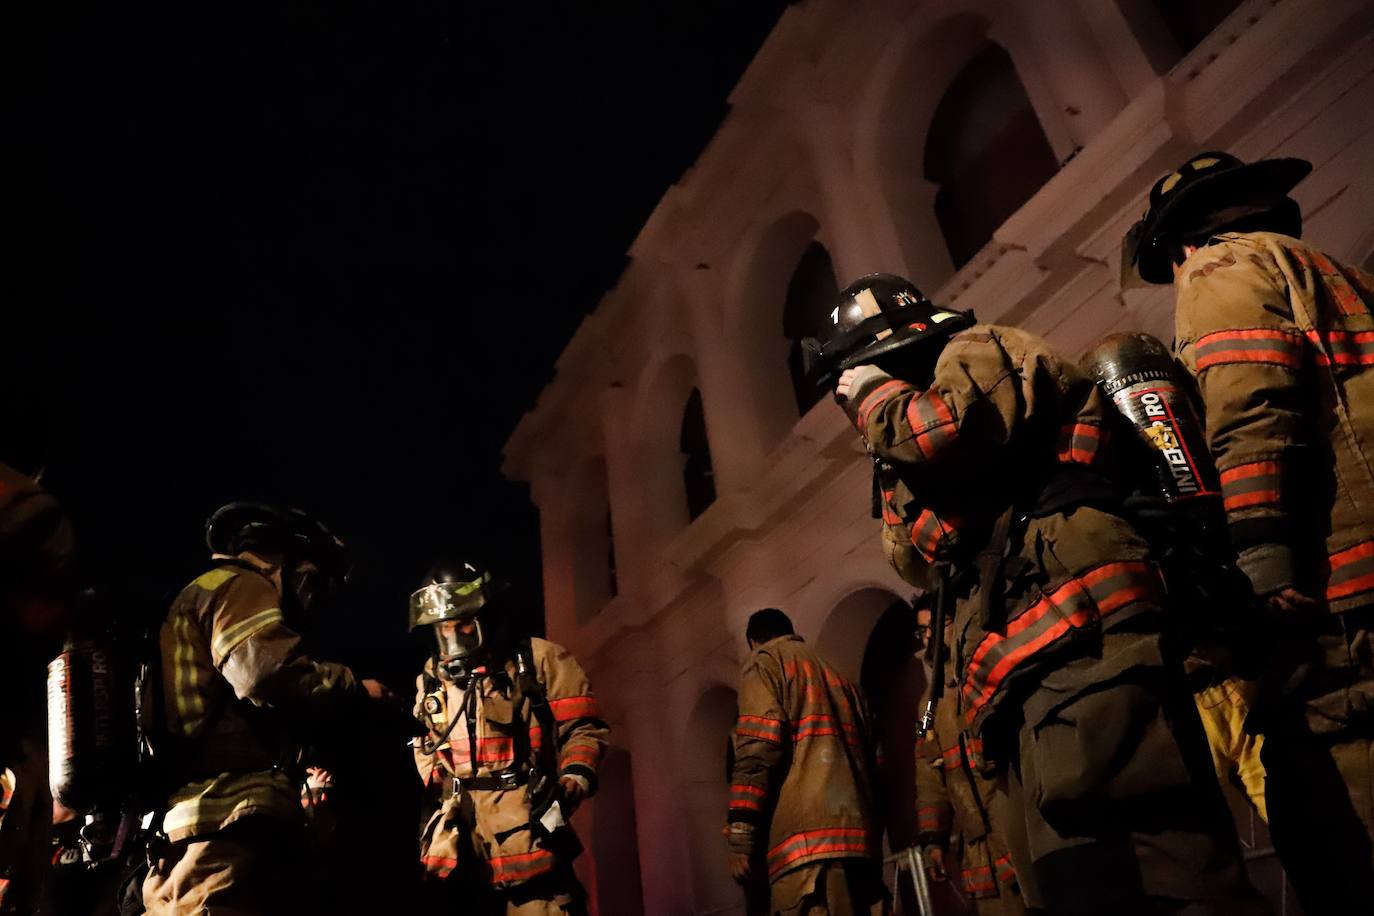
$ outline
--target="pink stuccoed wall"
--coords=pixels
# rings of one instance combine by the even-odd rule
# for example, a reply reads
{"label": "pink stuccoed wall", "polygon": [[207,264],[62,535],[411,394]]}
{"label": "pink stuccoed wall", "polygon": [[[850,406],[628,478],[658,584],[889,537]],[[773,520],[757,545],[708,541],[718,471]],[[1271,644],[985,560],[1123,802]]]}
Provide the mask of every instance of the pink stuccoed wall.
{"label": "pink stuccoed wall", "polygon": [[[799,418],[792,399],[782,327],[783,292],[804,248],[819,239],[833,256],[840,283],[876,269],[909,274],[937,299],[1044,335],[1075,355],[1112,329],[1137,328],[1170,338],[1170,289],[1120,290],[1118,244],[1154,180],[1193,151],[1224,146],[1247,160],[1273,154],[1308,157],[1316,169],[1295,192],[1307,215],[1307,236],[1343,260],[1368,264],[1374,239],[1374,6],[1365,0],[1248,0],[1186,57],[1171,45],[1148,0],[1039,0],[896,2],[885,0],[808,0],[788,10],[731,96],[732,111],[698,161],[665,195],[631,248],[632,265],[572,338],[552,380],[505,447],[507,476],[528,482],[541,514],[548,631],[584,661],[615,727],[617,780],[581,819],[589,851],[580,864],[603,916],[742,913],[741,900],[724,870],[724,756],[747,615],[763,605],[784,607],[804,633],[857,675],[870,632],[890,601],[910,594],[882,562],[869,509],[869,468],[850,429],[827,399]],[[955,273],[933,214],[935,188],[921,177],[925,132],[949,80],[990,40],[1007,49],[1055,154],[1068,164],[1003,225],[975,259]],[[719,497],[689,525],[678,448],[682,408],[694,386],[703,396]],[[604,521],[610,508],[620,594],[608,597]],[[1265,871],[1277,900],[1281,877]]]}

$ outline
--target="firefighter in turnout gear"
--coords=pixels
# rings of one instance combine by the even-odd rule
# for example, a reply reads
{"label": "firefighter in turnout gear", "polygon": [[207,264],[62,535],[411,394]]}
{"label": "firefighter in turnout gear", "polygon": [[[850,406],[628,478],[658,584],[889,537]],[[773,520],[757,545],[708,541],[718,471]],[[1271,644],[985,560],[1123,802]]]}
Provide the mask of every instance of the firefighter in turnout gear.
{"label": "firefighter in turnout gear", "polygon": [[888,901],[879,870],[880,832],[874,802],[875,741],[865,703],[859,689],[795,635],[790,619],[779,609],[765,609],[752,615],[745,633],[751,652],[742,672],[727,827],[733,876],[742,883],[750,880],[759,868],[767,874],[771,892],[770,912],[782,916],[841,916],[888,913]]}
{"label": "firefighter in turnout gear", "polygon": [[[936,718],[930,730],[916,743],[916,791],[917,837],[923,848],[933,882],[951,881],[976,916],[1021,916],[1026,913],[1005,833],[1004,798],[996,793],[996,781],[984,766],[981,741],[961,728],[956,703],[942,702],[936,706]],[[953,666],[947,658],[944,673],[947,697],[960,687]],[[946,621],[945,640],[949,640],[953,630],[953,620]],[[928,608],[917,611],[922,618],[930,615]]]}
{"label": "firefighter in turnout gear", "polygon": [[1222,151],[1196,155],[1151,188],[1149,210],[1127,237],[1122,263],[1147,281],[1177,287],[1175,355],[1196,380],[1203,408],[1207,442],[1218,467],[1231,541],[1261,603],[1253,624],[1269,621],[1274,637],[1249,729],[1262,732],[1268,813],[1275,845],[1307,913],[1344,912],[1374,884],[1374,586],[1374,316],[1374,276],[1336,260],[1302,240],[1301,210],[1287,194],[1311,171],[1309,162],[1279,158],[1247,164]]}
{"label": "firefighter in turnout gear", "polygon": [[1090,379],[1033,335],[1008,327],[974,326],[972,315],[937,308],[903,278],[875,274],[842,292],[833,339],[812,349],[815,377],[828,379],[875,461],[875,491],[888,558],[907,580],[923,586],[944,578],[957,598],[951,648],[960,688],[943,702],[956,704],[966,736],[982,741],[984,761],[1008,796],[1007,840],[1026,904],[1056,913],[1151,913],[1170,908],[1229,914],[1268,911],[1243,874],[1235,828],[1214,774],[1189,691],[1162,635],[1167,604],[1163,583],[1146,543],[1124,516],[1113,476],[1108,419],[1113,409]]}
{"label": "firefighter in turnout gear", "polygon": [[587,678],[576,659],[564,648],[539,638],[518,639],[510,630],[510,612],[500,595],[502,587],[481,564],[459,562],[438,564],[411,598],[411,627],[432,626],[437,647],[418,679],[415,714],[428,734],[414,743],[417,771],[438,805],[422,831],[421,856],[434,904],[443,911],[506,916],[586,913],[584,893],[570,866],[581,847],[568,822],[579,804],[595,792],[598,769],[610,736]]}
{"label": "firefighter in turnout gear", "polygon": [[213,564],[178,594],[159,632],[163,716],[153,743],[170,789],[162,807],[161,828],[166,840],[149,848],[150,868],[141,890],[149,914],[298,912],[291,895],[299,883],[303,822],[297,757],[306,732],[389,692],[376,681],[361,681],[345,666],[312,660],[301,649],[297,627],[307,612],[348,574],[342,545],[324,526],[298,511],[253,503],[233,503],[218,510],[207,523],[207,541]]}
{"label": "firefighter in turnout gear", "polygon": [[28,475],[0,463],[0,682],[7,704],[0,730],[0,913],[31,912],[38,906],[49,861],[48,837],[52,812],[44,739],[43,665],[60,649],[63,624],[69,613],[75,549],[72,527],[57,502]]}

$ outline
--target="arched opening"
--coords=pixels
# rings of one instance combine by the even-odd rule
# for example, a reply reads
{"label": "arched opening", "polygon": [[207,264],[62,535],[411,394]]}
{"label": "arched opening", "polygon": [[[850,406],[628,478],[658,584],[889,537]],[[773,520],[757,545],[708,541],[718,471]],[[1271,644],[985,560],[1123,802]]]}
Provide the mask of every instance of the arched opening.
{"label": "arched opening", "polygon": [[622,748],[613,746],[608,749],[599,769],[598,792],[589,809],[592,818],[589,848],[591,861],[592,881],[586,882],[594,887],[596,913],[600,916],[644,916],[634,799],[631,755]]}
{"label": "arched opening", "polygon": [[1169,33],[1177,45],[1181,54],[1185,55],[1195,48],[1223,22],[1240,4],[1242,0],[1152,0],[1154,6]]}
{"label": "arched opening", "polygon": [[900,850],[913,844],[916,838],[915,801],[915,737],[921,701],[927,680],[920,656],[921,647],[916,632],[916,614],[908,603],[899,599],[893,601],[885,608],[871,632],[864,652],[860,683],[868,699],[886,761],[880,780],[880,809],[884,817],[884,832],[891,850]]}
{"label": "arched opening", "polygon": [[680,450],[684,459],[682,472],[689,518],[694,521],[714,502],[716,495],[714,476],[701,392],[698,388],[692,388],[683,412],[680,439]]}
{"label": "arched opening", "polygon": [[799,414],[804,415],[824,394],[806,381],[801,342],[803,338],[821,336],[829,323],[828,316],[834,308],[838,295],[838,287],[832,259],[827,249],[818,241],[812,241],[802,254],[788,284],[784,306],[783,331],[791,344],[788,356],[788,365]]}
{"label": "arched opening", "polygon": [[694,913],[721,912],[742,902],[742,893],[730,876],[726,845],[721,837],[721,827],[727,814],[731,736],[738,708],[736,692],[727,685],[715,685],[701,696],[688,719],[683,750],[683,770],[686,781],[684,802],[686,826],[690,839]]}
{"label": "arched opening", "polygon": [[934,211],[956,269],[969,262],[992,238],[995,231],[1058,171],[1057,159],[1007,50],[990,42],[959,71],[939,102],[926,137],[923,171],[927,180],[938,185]]}

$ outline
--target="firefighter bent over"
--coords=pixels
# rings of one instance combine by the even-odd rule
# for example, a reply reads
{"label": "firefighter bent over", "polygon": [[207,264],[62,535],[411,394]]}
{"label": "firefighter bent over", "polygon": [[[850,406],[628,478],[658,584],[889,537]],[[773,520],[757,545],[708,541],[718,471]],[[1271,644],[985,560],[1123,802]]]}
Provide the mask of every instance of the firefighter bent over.
{"label": "firefighter bent over", "polygon": [[750,880],[756,868],[765,870],[771,887],[771,913],[783,916],[840,916],[888,913],[887,895],[879,874],[880,834],[874,803],[875,742],[866,706],[858,689],[794,634],[790,619],[779,609],[765,609],[752,615],[745,633],[751,652],[743,670],[739,695],[739,716],[734,735],[734,762],[727,830],[734,877],[741,882]]}
{"label": "firefighter bent over", "polygon": [[576,659],[562,647],[538,638],[520,639],[509,631],[511,609],[505,607],[490,573],[475,563],[439,563],[411,598],[411,627],[433,626],[438,647],[418,679],[416,715],[429,733],[415,746],[416,767],[439,806],[422,831],[421,852],[430,892],[438,908],[451,912],[529,916],[537,914],[586,914],[584,893],[570,866],[581,847],[568,822],[580,802],[592,795],[609,734],[587,678]]}
{"label": "firefighter bent over", "polygon": [[1307,913],[1346,912],[1374,883],[1374,529],[1374,278],[1301,241],[1302,212],[1288,194],[1312,169],[1303,159],[1274,159],[1247,164],[1222,151],[1195,155],[1151,189],[1149,210],[1127,237],[1122,260],[1148,282],[1176,285],[1176,356],[1198,382],[1208,443],[1218,469],[1232,544],[1261,604],[1251,626],[1273,629],[1275,651],[1266,658],[1250,729],[1262,732],[1268,814],[1276,849]]}
{"label": "firefighter bent over", "polygon": [[[918,840],[923,845],[931,879],[937,882],[952,880],[976,916],[1021,916],[1026,913],[1005,833],[1003,799],[996,794],[996,781],[983,766],[982,741],[961,729],[955,702],[940,702],[931,728],[916,746],[916,792]],[[947,696],[959,687],[954,666],[947,660],[943,670]],[[944,630],[948,641],[954,625],[951,619]],[[917,612],[923,616],[930,614],[928,609]]]}
{"label": "firefighter bent over", "polygon": [[304,843],[298,758],[307,733],[338,715],[391,695],[379,682],[358,680],[346,666],[312,660],[302,652],[296,629],[312,607],[346,579],[348,568],[342,545],[324,526],[298,511],[238,502],[216,511],[206,528],[214,565],[179,593],[159,633],[164,719],[155,730],[154,753],[162,762],[171,793],[164,800],[161,828],[166,840],[149,848],[151,867],[142,887],[143,902],[149,914],[253,914],[298,912],[299,866]]}
{"label": "firefighter bent over", "polygon": [[887,556],[908,582],[927,587],[942,579],[955,595],[953,653],[960,686],[955,697],[963,731],[983,743],[984,758],[1008,796],[1007,832],[1016,873],[1027,904],[1057,913],[1265,912],[1267,908],[1244,878],[1235,829],[1214,775],[1191,696],[1163,639],[1167,603],[1163,582],[1146,543],[1123,516],[1120,495],[1111,479],[1110,406],[1089,378],[1038,338],[1013,328],[974,325],[973,315],[934,307],[908,280],[875,274],[846,289],[834,313],[834,337],[815,352],[818,381],[828,378],[875,461],[875,497]]}

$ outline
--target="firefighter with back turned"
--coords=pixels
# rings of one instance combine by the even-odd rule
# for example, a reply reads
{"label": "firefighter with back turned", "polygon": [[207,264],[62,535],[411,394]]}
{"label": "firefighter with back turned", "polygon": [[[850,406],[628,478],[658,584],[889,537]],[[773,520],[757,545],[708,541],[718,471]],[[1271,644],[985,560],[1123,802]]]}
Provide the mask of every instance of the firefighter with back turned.
{"label": "firefighter with back turned", "polygon": [[1231,542],[1260,602],[1250,626],[1272,630],[1272,655],[1265,661],[1261,689],[1248,729],[1263,733],[1267,807],[1275,845],[1307,913],[1344,912],[1374,884],[1374,483],[1371,450],[1374,436],[1374,278],[1302,240],[1302,211],[1289,194],[1312,169],[1304,160],[1283,158],[1246,163],[1223,151],[1196,154],[1156,183],[1149,193],[1149,209],[1125,238],[1123,270],[1150,283],[1175,285],[1177,296],[1175,353],[1196,382],[1204,415],[1207,444],[1218,468]]}

